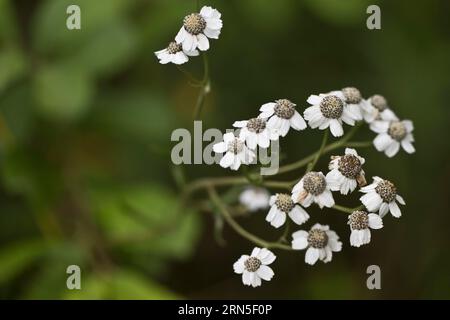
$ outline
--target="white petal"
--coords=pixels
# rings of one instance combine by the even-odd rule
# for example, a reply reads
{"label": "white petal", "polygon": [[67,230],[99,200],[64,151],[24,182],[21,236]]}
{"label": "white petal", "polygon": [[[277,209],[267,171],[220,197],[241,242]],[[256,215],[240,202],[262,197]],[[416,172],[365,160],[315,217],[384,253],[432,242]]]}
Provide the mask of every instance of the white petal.
{"label": "white petal", "polygon": [[401,217],[401,212],[399,207],[395,201],[391,201],[393,202],[389,203],[389,209],[392,215],[397,218]]}
{"label": "white petal", "polygon": [[394,140],[386,133],[380,133],[382,134],[378,134],[376,138],[374,139],[373,143],[375,147],[378,151],[384,151]]}
{"label": "white petal", "polygon": [[373,121],[370,125],[370,129],[376,133],[387,133],[390,125],[388,121]]}
{"label": "white petal", "polygon": [[414,146],[411,144],[412,143],[406,140],[402,140],[401,143],[401,144],[403,148],[407,153],[411,154],[415,152],[415,150]]}
{"label": "white petal", "polygon": [[392,157],[396,155],[398,152],[400,148],[400,143],[398,141],[394,141],[386,148],[385,153],[388,157]]}
{"label": "white petal", "polygon": [[321,103],[322,99],[322,98],[317,95],[310,95],[307,100],[308,103],[312,105],[317,105]]}
{"label": "white petal", "polygon": [[257,272],[256,272],[258,276],[264,280],[269,281],[271,280],[274,275],[274,273],[272,269],[269,266],[265,265],[261,265]]}
{"label": "white petal", "polygon": [[321,208],[325,206],[326,207],[330,208],[335,205],[335,202],[332,194],[330,190],[326,189],[323,193],[317,196],[316,197],[317,202]]}
{"label": "white petal", "polygon": [[360,197],[360,199],[361,201],[370,212],[378,211],[382,203],[382,200],[380,196],[375,192],[370,192]]}
{"label": "white petal", "polygon": [[259,111],[264,112],[272,112],[272,113],[274,112],[274,108],[276,105],[276,103],[271,102],[269,103],[264,104],[260,107]]}
{"label": "white petal", "polygon": [[343,134],[343,130],[342,126],[337,119],[332,119],[330,122],[330,130],[333,136],[338,137],[342,136]]}
{"label": "white petal", "polygon": [[288,213],[288,214],[291,219],[298,225],[300,225],[307,221],[309,219],[309,215],[308,214],[304,209],[297,205]]}
{"label": "white petal", "polygon": [[242,255],[233,265],[234,272],[240,274],[245,270],[245,267],[244,262],[250,257],[247,255]]}
{"label": "white petal", "polygon": [[213,145],[213,151],[217,153],[223,153],[227,151],[227,146],[224,142],[220,142],[218,143]]}
{"label": "white petal", "polygon": [[252,273],[246,270],[244,270],[242,274],[242,281],[244,285],[246,285],[250,286],[252,283],[253,277]]}
{"label": "white petal", "polygon": [[320,254],[319,249],[313,248],[311,247],[307,249],[305,256],[305,261],[307,264],[314,265],[319,258]]}
{"label": "white petal", "polygon": [[369,214],[368,215],[368,219],[369,227],[373,229],[381,229],[383,226],[383,222],[380,216],[376,214],[371,213]]}
{"label": "white petal", "polygon": [[180,44],[181,43],[186,39],[187,32],[185,31],[184,27],[181,27],[181,28],[177,34],[175,38],[176,43]]}
{"label": "white petal", "polygon": [[223,168],[227,168],[231,166],[234,162],[235,156],[233,153],[229,152],[227,152],[222,158],[219,163]]}
{"label": "white petal", "polygon": [[220,29],[217,30],[211,29],[208,27],[207,26],[203,32],[208,38],[214,39],[218,39],[220,34]]}
{"label": "white petal", "polygon": [[292,240],[292,248],[295,250],[301,250],[305,249],[308,245],[307,237],[299,237]]}
{"label": "white petal", "polygon": [[405,201],[404,200],[400,195],[396,195],[396,199],[400,204],[405,205],[406,205]]}
{"label": "white petal", "polygon": [[275,261],[276,257],[271,251],[265,248],[262,248],[258,254],[257,257],[264,265],[268,265]]}
{"label": "white petal", "polygon": [[248,122],[249,121],[244,120],[242,121],[236,121],[233,123],[233,127],[242,128],[246,126]]}
{"label": "white petal", "polygon": [[290,123],[293,129],[294,128],[296,130],[302,130],[306,128],[307,126],[305,121],[297,111],[295,111],[294,116],[290,119]]}
{"label": "white petal", "polygon": [[197,37],[198,45],[198,49],[202,51],[205,51],[209,49],[209,41],[207,37],[203,34],[198,34]]}
{"label": "white petal", "polygon": [[380,207],[379,212],[380,217],[383,218],[389,211],[389,204],[388,204],[384,202],[383,202]]}

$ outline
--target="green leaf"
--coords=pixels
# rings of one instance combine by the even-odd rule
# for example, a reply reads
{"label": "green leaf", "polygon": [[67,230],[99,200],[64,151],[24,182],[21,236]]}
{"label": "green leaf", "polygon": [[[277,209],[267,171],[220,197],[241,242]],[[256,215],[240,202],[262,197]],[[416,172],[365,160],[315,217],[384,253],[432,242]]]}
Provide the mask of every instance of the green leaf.
{"label": "green leaf", "polygon": [[25,74],[27,68],[27,64],[24,56],[21,50],[13,47],[9,47],[0,52],[0,94],[2,94],[9,85],[18,79]]}
{"label": "green leaf", "polygon": [[104,28],[92,36],[84,45],[79,47],[72,55],[67,58],[67,62],[74,67],[83,69],[87,73],[97,76],[107,76],[113,74],[131,62],[133,56],[136,51],[137,47],[136,30],[130,25],[122,21],[117,21],[112,25]]}
{"label": "green leaf", "polygon": [[37,105],[37,112],[44,117],[56,121],[69,121],[78,119],[88,110],[94,91],[94,85],[91,78],[84,72],[80,69],[60,65],[58,66],[47,66],[40,69],[35,75],[33,85],[33,90]]}
{"label": "green leaf", "polygon": [[[39,7],[33,23],[33,33],[34,47],[39,53],[67,55],[79,49],[84,45],[92,40],[92,38],[100,29],[113,26],[117,20],[127,12],[127,8],[134,3],[129,0],[49,0]],[[66,10],[69,5],[78,5],[81,10],[81,30],[68,30],[66,27],[66,21],[68,17]]]}
{"label": "green leaf", "polygon": [[0,249],[0,284],[3,284],[16,277],[26,268],[45,252],[47,246],[40,240],[24,240],[24,241],[7,246]]}
{"label": "green leaf", "polygon": [[190,210],[178,208],[178,199],[171,193],[163,188],[151,185],[145,185],[118,190],[109,190],[93,193],[92,198],[97,208],[97,214],[100,225],[113,243],[123,244],[123,249],[127,251],[142,254],[143,252],[162,257],[183,258],[189,256],[199,233],[199,220],[197,215]]}

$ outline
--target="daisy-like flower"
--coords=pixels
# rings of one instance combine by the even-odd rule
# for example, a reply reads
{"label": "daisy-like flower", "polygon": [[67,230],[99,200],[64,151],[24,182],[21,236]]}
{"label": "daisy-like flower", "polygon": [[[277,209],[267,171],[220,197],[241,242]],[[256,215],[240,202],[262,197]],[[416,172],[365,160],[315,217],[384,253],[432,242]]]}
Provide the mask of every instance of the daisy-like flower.
{"label": "daisy-like flower", "polygon": [[287,135],[291,127],[296,130],[302,130],[306,128],[306,123],[301,115],[297,112],[295,108],[296,104],[287,99],[280,99],[273,102],[267,103],[261,106],[259,118],[267,119],[267,126],[271,129],[275,131],[278,135],[283,137]]}
{"label": "daisy-like flower", "polygon": [[358,247],[365,244],[369,243],[371,239],[371,233],[370,229],[380,229],[384,226],[381,218],[379,215],[372,213],[368,213],[365,211],[354,211],[348,218],[348,223],[351,229],[350,242],[351,246]]}
{"label": "daisy-like flower", "polygon": [[292,191],[292,200],[296,203],[300,203],[303,207],[308,207],[314,202],[318,204],[320,208],[326,207],[330,207],[334,206],[335,202],[327,179],[322,172],[315,172],[311,171],[303,176],[303,177],[294,187]]}
{"label": "daisy-like flower", "polygon": [[155,52],[155,54],[159,60],[160,64],[166,64],[170,62],[178,65],[186,63],[189,59],[188,56],[198,56],[199,54],[198,50],[188,51],[184,51],[181,45],[174,42],[170,42],[168,47],[162,50]]}
{"label": "daisy-like flower", "polygon": [[386,121],[394,120],[397,118],[395,114],[389,107],[387,101],[383,95],[375,94],[368,99],[365,103],[361,104],[361,108],[364,120],[368,123],[371,123],[376,120],[388,120]]}
{"label": "daisy-like flower", "polygon": [[[361,111],[361,106],[365,105],[367,102],[362,96],[360,91],[357,88],[353,87],[346,87],[342,89],[341,88],[340,92],[344,98],[344,102],[345,102],[349,111],[352,115],[354,115],[355,120],[363,120],[362,109]],[[339,91],[335,91],[330,93],[330,94],[334,94],[339,93]]]}
{"label": "daisy-like flower", "polygon": [[248,147],[253,150],[255,150],[258,144],[261,148],[268,148],[270,145],[270,140],[274,140],[278,139],[278,135],[274,131],[267,127],[265,119],[261,118],[253,118],[246,121],[236,121],[233,125],[234,127],[241,128],[239,135],[240,138],[246,141]]}
{"label": "daisy-like flower", "polygon": [[255,158],[255,153],[246,147],[245,141],[237,137],[235,137],[233,133],[226,133],[223,137],[223,142],[216,143],[213,147],[214,152],[219,153],[225,153],[225,154],[220,161],[220,165],[224,168],[230,167],[231,170],[238,170],[241,164],[250,164]]}
{"label": "daisy-like flower", "polygon": [[266,189],[257,187],[248,187],[240,194],[239,199],[241,204],[246,207],[249,211],[253,212],[264,209],[267,209],[269,206],[270,193]]}
{"label": "daisy-like flower", "polygon": [[314,265],[318,260],[322,260],[325,263],[332,261],[332,252],[339,252],[342,248],[342,242],[340,242],[337,234],[333,231],[329,230],[329,226],[325,225],[315,224],[310,230],[309,232],[302,230],[297,231],[292,234],[293,239],[292,242],[292,248],[295,250],[303,250],[307,248],[305,256],[305,261],[307,264]]}
{"label": "daisy-like flower", "polygon": [[353,126],[360,117],[360,113],[356,112],[346,103],[346,99],[342,91],[335,91],[331,93],[316,95],[311,95],[307,100],[308,103],[313,105],[304,111],[304,117],[308,122],[309,126],[312,128],[318,128],[323,131],[329,127],[333,136],[337,137],[342,136],[344,132],[342,125],[343,122]]}
{"label": "daisy-like flower", "polygon": [[273,196],[271,196],[269,203],[272,207],[266,217],[266,221],[270,222],[273,227],[278,228],[284,224],[286,220],[286,214],[298,225],[300,225],[307,221],[309,217],[308,213],[302,208],[294,203],[290,195],[288,194],[280,193]]}
{"label": "daisy-like flower", "polygon": [[361,192],[366,193],[360,199],[365,206],[369,212],[379,212],[380,217],[382,218],[390,211],[393,216],[397,218],[401,217],[401,212],[399,207],[396,202],[397,200],[400,204],[405,205],[405,201],[401,196],[397,194],[397,189],[395,185],[389,180],[385,180],[379,177],[373,177],[373,183],[360,189]]}
{"label": "daisy-like flower", "polygon": [[373,143],[376,149],[381,152],[384,152],[386,156],[391,157],[395,156],[398,152],[401,146],[407,153],[411,154],[415,152],[415,149],[411,142],[414,142],[414,138],[412,134],[413,129],[414,129],[412,121],[408,120],[400,121],[398,119],[391,121],[373,121],[370,126],[371,130],[379,134],[374,139]]}
{"label": "daisy-like flower", "polygon": [[347,148],[345,150],[345,155],[341,156],[332,156],[329,165],[329,170],[331,170],[326,176],[326,178],[329,183],[330,190],[335,191],[339,191],[345,195],[355,190],[357,186],[361,187],[366,185],[365,174],[361,166],[366,162],[364,158],[358,155],[355,149]]}
{"label": "daisy-like flower", "polygon": [[273,270],[269,266],[277,257],[269,250],[265,248],[261,248],[255,247],[252,252],[250,256],[246,255],[242,255],[233,265],[234,272],[238,274],[242,274],[242,280],[243,284],[248,286],[257,287],[261,285],[261,279],[268,281],[270,281],[274,274]]}
{"label": "daisy-like flower", "polygon": [[192,13],[186,16],[183,21],[183,25],[176,37],[175,40],[178,44],[182,44],[182,48],[186,51],[190,52],[197,48],[202,51],[205,51],[209,49],[209,42],[208,38],[218,39],[223,25],[220,12],[208,6],[204,6],[199,13]]}

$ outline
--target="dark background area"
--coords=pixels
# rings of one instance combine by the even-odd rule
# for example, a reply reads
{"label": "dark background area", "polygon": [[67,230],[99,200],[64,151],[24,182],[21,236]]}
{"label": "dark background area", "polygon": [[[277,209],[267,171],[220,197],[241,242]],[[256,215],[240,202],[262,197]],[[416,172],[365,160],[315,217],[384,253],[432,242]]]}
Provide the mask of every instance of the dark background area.
{"label": "dark background area", "polygon": [[[298,299],[331,298],[367,299],[392,298],[450,298],[449,178],[450,25],[448,1],[284,0],[213,0],[199,4],[213,6],[221,12],[224,26],[219,40],[212,40],[209,54],[212,88],[203,111],[203,128],[229,129],[234,121],[257,116],[260,104],[280,98],[290,98],[303,112],[308,95],[356,85],[366,97],[376,93],[383,94],[397,115],[414,121],[417,153],[408,156],[403,150],[392,160],[372,148],[361,149],[367,178],[377,175],[394,181],[407,203],[399,220],[386,216],[383,229],[372,232],[372,243],[358,249],[349,246],[349,231],[344,214],[329,210],[310,209],[311,221],[332,226],[345,244],[330,264],[305,265],[303,252],[277,252],[274,280],[257,289],[244,287],[238,275],[233,274],[232,265],[240,255],[251,251],[253,245],[224,226],[225,245],[217,242],[213,215],[193,209],[176,210],[181,193],[172,175],[183,171],[186,179],[234,174],[217,166],[195,165],[174,169],[170,161],[170,133],[176,128],[190,128],[197,93],[174,65],[160,65],[152,52],[162,49],[178,32],[183,17],[197,8],[195,0],[82,0],[16,1],[0,0],[0,172],[0,298],[138,298],[145,299],[196,298],[286,298]],[[317,129],[291,133],[280,141],[286,164],[317,150],[322,136]],[[264,221],[265,211],[238,219],[247,229],[269,240],[275,239],[280,235]],[[82,268],[82,291],[66,290],[66,268],[73,263]],[[79,4],[82,16],[82,31],[66,30],[66,9],[69,4]],[[382,30],[366,29],[366,7],[372,3],[381,6]],[[382,273],[382,291],[366,289],[367,265],[380,265]],[[197,57],[184,66],[200,78],[203,60]],[[339,205],[358,206],[357,192],[348,197],[335,196]],[[354,138],[359,141],[375,138],[366,127]],[[301,171],[281,177],[287,180],[297,178]],[[324,172],[328,156],[318,163]]]}

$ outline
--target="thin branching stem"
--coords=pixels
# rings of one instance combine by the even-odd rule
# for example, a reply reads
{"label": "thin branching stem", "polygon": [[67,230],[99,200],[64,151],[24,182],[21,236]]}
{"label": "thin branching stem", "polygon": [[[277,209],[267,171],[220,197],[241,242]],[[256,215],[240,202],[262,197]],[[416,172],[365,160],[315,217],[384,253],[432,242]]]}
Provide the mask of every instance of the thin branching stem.
{"label": "thin branching stem", "polygon": [[334,205],[332,208],[338,211],[343,212],[349,214],[354,213],[352,212],[356,209],[354,209],[339,205]]}
{"label": "thin branching stem", "polygon": [[316,153],[314,158],[312,162],[308,165],[306,172],[309,172],[313,170],[319,159],[323,153],[325,147],[328,139],[329,130],[325,130],[320,148],[319,149]]}
{"label": "thin branching stem", "polygon": [[207,94],[210,92],[210,84],[209,65],[208,58],[206,53],[202,53],[203,61],[203,67],[204,73],[203,78],[201,84],[202,85],[198,95],[196,104],[194,110],[194,120],[198,120],[200,116],[200,114],[203,108],[205,99]]}
{"label": "thin branching stem", "polygon": [[240,235],[245,238],[257,245],[265,248],[272,249],[293,250],[290,246],[283,244],[279,242],[269,242],[260,238],[244,229],[243,227],[236,222],[233,218],[217,193],[214,187],[210,186],[207,189],[210,198],[212,202],[217,208],[223,217],[230,227]]}

